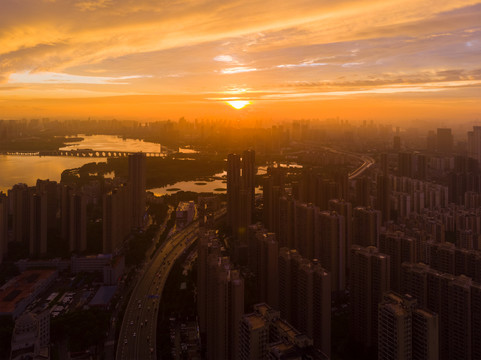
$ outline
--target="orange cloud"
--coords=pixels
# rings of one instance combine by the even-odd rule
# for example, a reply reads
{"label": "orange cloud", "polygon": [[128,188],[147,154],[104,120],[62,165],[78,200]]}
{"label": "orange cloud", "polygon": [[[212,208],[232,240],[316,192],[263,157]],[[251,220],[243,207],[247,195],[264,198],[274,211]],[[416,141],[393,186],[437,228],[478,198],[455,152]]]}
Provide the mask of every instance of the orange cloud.
{"label": "orange cloud", "polygon": [[[393,96],[397,105],[399,97],[429,92],[432,99],[473,99],[479,96],[479,54],[481,50],[481,2],[471,0],[424,0],[384,1],[380,0],[321,2],[313,0],[289,1],[220,1],[216,0],[159,2],[152,0],[130,0],[22,1],[6,0],[2,3],[0,39],[0,85],[2,105],[0,116],[28,116],[28,111],[22,114],[16,104],[37,104],[22,109],[39,109],[44,98],[91,98],[127,95],[149,95],[178,96],[190,105],[193,96],[199,96],[206,112],[219,113],[207,99],[228,97],[230,89],[250,89],[242,94],[261,103],[274,101],[305,102],[329,98]],[[111,100],[93,103],[96,111],[118,113]],[[185,106],[178,106],[178,117],[184,114]],[[58,114],[68,114],[59,105]],[[54,107],[47,105],[45,111],[51,113]],[[254,103],[248,111],[256,112]],[[128,114],[135,113],[121,106]]]}

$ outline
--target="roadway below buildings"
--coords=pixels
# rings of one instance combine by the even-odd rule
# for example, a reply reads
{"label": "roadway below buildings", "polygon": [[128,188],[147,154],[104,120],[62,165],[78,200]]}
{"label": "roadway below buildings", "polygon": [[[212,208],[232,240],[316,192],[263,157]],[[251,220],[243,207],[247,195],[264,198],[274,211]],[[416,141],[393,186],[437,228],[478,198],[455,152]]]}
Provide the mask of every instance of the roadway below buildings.
{"label": "roadway below buildings", "polygon": [[169,236],[167,240],[155,253],[151,261],[147,263],[141,271],[140,278],[131,295],[124,316],[117,344],[116,359],[156,359],[156,334],[158,311],[162,293],[170,271],[178,257],[198,238],[198,220]]}
{"label": "roadway below buildings", "polygon": [[374,158],[365,154],[361,154],[343,150],[341,150],[313,143],[314,142],[306,142],[305,145],[307,146],[332,152],[333,153],[345,155],[362,161],[362,164],[357,168],[348,174],[349,180],[353,180],[357,177],[361,175],[373,165],[375,164]]}
{"label": "roadway below buildings", "polygon": [[367,155],[352,153],[346,152],[346,156],[347,155],[360,159],[364,163],[362,165],[350,173],[348,175],[349,180],[352,180],[361,175],[373,165],[375,164],[375,160],[371,157]]}
{"label": "roadway below buildings", "polygon": [[[126,297],[124,298],[125,294],[129,294],[136,285],[139,280],[140,275],[138,271],[132,280],[130,280],[128,286],[123,282],[119,284],[119,291],[123,294],[112,313],[111,318],[111,322],[104,345],[104,357],[106,360],[110,360],[114,359],[115,353],[115,339],[118,319],[121,318],[121,312],[125,301],[130,300]],[[160,226],[153,239],[152,240],[152,247],[147,252],[147,256],[155,252],[155,247],[160,238],[160,237],[167,228],[167,224],[174,210],[172,206],[170,206],[163,222]],[[152,220],[150,217],[148,226],[152,225]]]}

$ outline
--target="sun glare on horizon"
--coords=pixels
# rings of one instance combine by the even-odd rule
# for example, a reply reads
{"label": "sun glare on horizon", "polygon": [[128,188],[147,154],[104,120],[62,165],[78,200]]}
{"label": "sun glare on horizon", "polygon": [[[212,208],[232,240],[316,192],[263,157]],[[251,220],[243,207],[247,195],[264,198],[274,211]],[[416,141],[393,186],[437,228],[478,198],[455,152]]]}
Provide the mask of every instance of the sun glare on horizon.
{"label": "sun glare on horizon", "polygon": [[229,104],[229,105],[238,110],[239,110],[245,107],[246,106],[251,104],[251,102],[247,100],[233,100],[225,102]]}

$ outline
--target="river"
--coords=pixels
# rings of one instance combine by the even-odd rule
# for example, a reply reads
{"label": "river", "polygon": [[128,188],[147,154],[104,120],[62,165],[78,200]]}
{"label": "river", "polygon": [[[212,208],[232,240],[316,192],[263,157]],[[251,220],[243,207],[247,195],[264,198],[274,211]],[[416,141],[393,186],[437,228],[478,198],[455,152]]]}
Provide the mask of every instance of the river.
{"label": "river", "polygon": [[[36,179],[49,179],[53,181],[60,181],[61,173],[66,169],[79,167],[87,163],[105,161],[105,158],[94,158],[60,157],[46,156],[48,157],[28,156],[0,155],[0,191],[5,192],[18,183],[25,183],[30,186],[36,185]],[[149,152],[160,152],[161,145],[156,143],[146,142],[142,140],[124,139],[120,137],[109,135],[84,135],[80,134],[83,140],[79,142],[70,143],[60,150],[85,149],[90,149],[102,151]],[[193,152],[189,149],[180,149],[181,152]]]}
{"label": "river", "polygon": [[[47,179],[59,182],[62,172],[66,169],[79,167],[87,163],[105,161],[105,158],[52,157],[0,155],[0,191],[6,192],[17,183],[25,183],[30,186],[35,186],[37,179]],[[154,152],[159,152],[161,148],[160,144],[131,139],[124,139],[120,137],[108,135],[77,135],[84,139],[79,142],[71,143],[60,150],[89,149],[97,151]],[[174,184],[148,190],[159,196],[180,191],[226,193],[226,171],[211,176],[210,181],[181,181]],[[179,148],[180,153],[196,153],[197,151],[187,148]],[[258,174],[266,174],[266,166],[258,167]],[[302,167],[296,164],[281,164],[281,166]],[[261,192],[258,187],[255,192]]]}

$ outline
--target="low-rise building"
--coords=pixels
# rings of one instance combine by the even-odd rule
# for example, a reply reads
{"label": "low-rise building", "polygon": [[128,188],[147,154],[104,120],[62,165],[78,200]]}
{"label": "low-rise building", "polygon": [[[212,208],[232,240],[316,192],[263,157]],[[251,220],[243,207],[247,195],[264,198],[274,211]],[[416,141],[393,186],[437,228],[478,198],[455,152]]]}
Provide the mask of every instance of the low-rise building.
{"label": "low-rise building", "polygon": [[4,315],[9,316],[15,319],[24,312],[28,305],[32,303],[39,295],[45,291],[48,287],[58,276],[58,270],[54,269],[42,269],[40,270],[28,270],[13,278],[0,288],[0,316]]}

